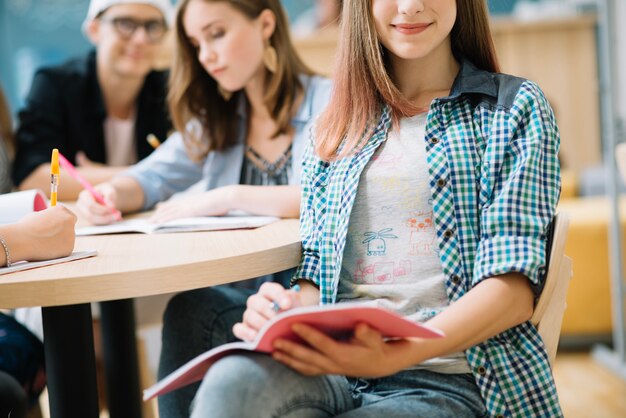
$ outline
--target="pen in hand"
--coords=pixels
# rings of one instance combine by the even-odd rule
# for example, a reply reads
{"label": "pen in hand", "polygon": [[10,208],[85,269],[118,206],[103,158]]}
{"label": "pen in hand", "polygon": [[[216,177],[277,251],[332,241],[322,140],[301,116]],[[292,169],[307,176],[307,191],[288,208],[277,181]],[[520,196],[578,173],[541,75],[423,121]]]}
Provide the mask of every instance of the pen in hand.
{"label": "pen in hand", "polygon": [[[277,312],[277,313],[281,311],[281,307],[278,301],[273,301],[270,303],[270,307],[272,311]],[[296,293],[296,294],[300,292],[301,289],[299,284],[295,284],[292,288],[287,291],[291,292]]]}
{"label": "pen in hand", "polygon": [[59,154],[58,149],[54,148],[52,151],[51,162],[51,185],[50,202],[50,206],[52,207],[56,206],[57,202],[57,197],[59,181],[59,173],[60,175],[59,166]]}
{"label": "pen in hand", "polygon": [[116,215],[117,220],[121,220],[121,215],[119,211],[114,207],[107,202],[104,198],[76,169],[71,162],[64,157],[60,152],[57,156],[61,166],[66,170],[68,174],[79,182],[83,188],[84,188],[89,192],[96,202],[110,209],[112,213]]}

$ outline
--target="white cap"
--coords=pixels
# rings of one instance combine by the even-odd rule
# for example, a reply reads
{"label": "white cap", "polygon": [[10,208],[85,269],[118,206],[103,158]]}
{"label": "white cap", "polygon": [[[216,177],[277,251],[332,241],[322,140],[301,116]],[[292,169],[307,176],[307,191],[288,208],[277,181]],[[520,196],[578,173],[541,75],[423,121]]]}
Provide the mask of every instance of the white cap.
{"label": "white cap", "polygon": [[168,26],[171,26],[174,13],[174,7],[171,2],[171,0],[91,0],[87,14],[82,26],[84,31],[86,32],[86,28],[89,22],[91,21],[107,9],[112,6],[120,4],[144,4],[152,6],[161,11]]}

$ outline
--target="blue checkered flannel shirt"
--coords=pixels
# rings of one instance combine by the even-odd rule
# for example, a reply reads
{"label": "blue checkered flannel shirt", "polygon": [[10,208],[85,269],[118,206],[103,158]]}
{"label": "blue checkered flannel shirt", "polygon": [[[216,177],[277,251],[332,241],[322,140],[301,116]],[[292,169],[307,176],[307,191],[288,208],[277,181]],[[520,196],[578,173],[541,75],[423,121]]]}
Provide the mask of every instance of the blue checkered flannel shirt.
{"label": "blue checkered flannel shirt", "polygon": [[[560,168],[557,156],[560,140],[553,113],[541,90],[532,82],[519,78],[480,70],[467,61],[463,61],[449,96],[434,100],[429,108],[425,138],[435,226],[449,301],[455,301],[484,279],[516,271],[527,276],[536,294],[540,293],[545,276],[547,233],[560,195]],[[305,153],[302,182],[301,227],[303,256],[293,280],[310,280],[320,288],[320,304],[335,303],[350,214],[356,195],[360,174],[380,144],[386,140],[392,124],[390,110],[383,105],[379,121],[360,151],[348,157],[328,163],[315,156],[311,140]],[[558,417],[562,416],[548,358],[541,338],[533,325],[528,321],[464,351],[490,415],[494,417]]]}

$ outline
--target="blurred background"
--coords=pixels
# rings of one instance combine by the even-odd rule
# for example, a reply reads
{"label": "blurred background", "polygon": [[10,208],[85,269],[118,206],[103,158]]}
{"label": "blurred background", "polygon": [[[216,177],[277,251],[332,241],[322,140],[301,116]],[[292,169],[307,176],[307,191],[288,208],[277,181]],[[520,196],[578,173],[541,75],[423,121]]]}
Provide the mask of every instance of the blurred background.
{"label": "blurred background", "polygon": [[[616,318],[624,316],[622,294],[620,314],[616,307],[620,299],[611,283],[610,260],[611,197],[607,192],[607,176],[618,175],[610,166],[614,156],[603,130],[603,101],[609,94],[615,109],[615,142],[624,142],[626,138],[626,0],[615,0],[612,15],[615,30],[606,44],[602,44],[602,19],[598,12],[597,0],[488,0],[494,38],[503,72],[528,78],[538,83],[554,107],[562,138],[561,156],[563,172],[562,198],[559,210],[569,212],[571,221],[565,252],[574,260],[574,276],[570,286],[555,374],[566,417],[626,417],[626,369],[622,358],[621,369],[610,372],[589,354],[593,346],[615,347],[615,338],[625,338],[615,331]],[[90,47],[80,28],[88,7],[89,0],[0,0],[0,82],[6,93],[14,115],[19,110],[28,91],[34,73],[40,66],[60,63]],[[337,31],[331,23],[315,29],[315,0],[282,0],[294,29],[297,48],[307,63],[323,74],[332,75],[333,54],[337,43]],[[158,356],[158,334],[145,331],[143,336],[150,366]],[[610,54],[614,76],[611,80],[602,79],[605,61],[602,54]],[[621,218],[622,232],[626,230],[626,211]],[[170,51],[165,51],[162,65],[166,66]]]}

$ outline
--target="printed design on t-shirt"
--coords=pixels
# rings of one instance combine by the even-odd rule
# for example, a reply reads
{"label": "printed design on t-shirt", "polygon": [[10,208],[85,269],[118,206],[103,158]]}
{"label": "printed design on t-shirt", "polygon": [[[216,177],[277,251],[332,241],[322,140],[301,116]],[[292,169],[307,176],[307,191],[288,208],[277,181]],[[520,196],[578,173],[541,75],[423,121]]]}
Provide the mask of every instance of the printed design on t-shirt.
{"label": "printed design on t-shirt", "polygon": [[415,212],[413,216],[407,220],[407,224],[410,230],[410,235],[409,244],[410,248],[409,255],[422,256],[431,255],[438,252],[434,245],[435,237],[433,225],[433,213],[432,210],[426,212]]}
{"label": "printed design on t-shirt", "polygon": [[377,232],[368,231],[364,233],[365,238],[362,242],[363,244],[367,244],[367,256],[385,256],[387,247],[385,239],[396,239],[399,237],[391,233],[392,228],[385,228]]}
{"label": "printed design on t-shirt", "polygon": [[392,169],[398,166],[401,162],[404,156],[402,153],[377,152],[372,156],[372,161],[376,168],[388,169]]}
{"label": "printed design on t-shirt", "polygon": [[384,216],[392,216],[395,210],[395,207],[392,205],[384,205],[380,207],[380,214]]}
{"label": "printed design on t-shirt", "polygon": [[422,323],[427,321],[431,319],[441,312],[441,309],[424,309],[420,311],[419,312],[419,316],[417,319],[418,322]]}
{"label": "printed design on t-shirt", "polygon": [[393,261],[381,262],[365,265],[363,259],[359,259],[353,275],[353,280],[355,284],[389,284],[394,282],[396,278],[407,276],[411,273],[411,262],[408,260],[401,260],[397,263]]}

